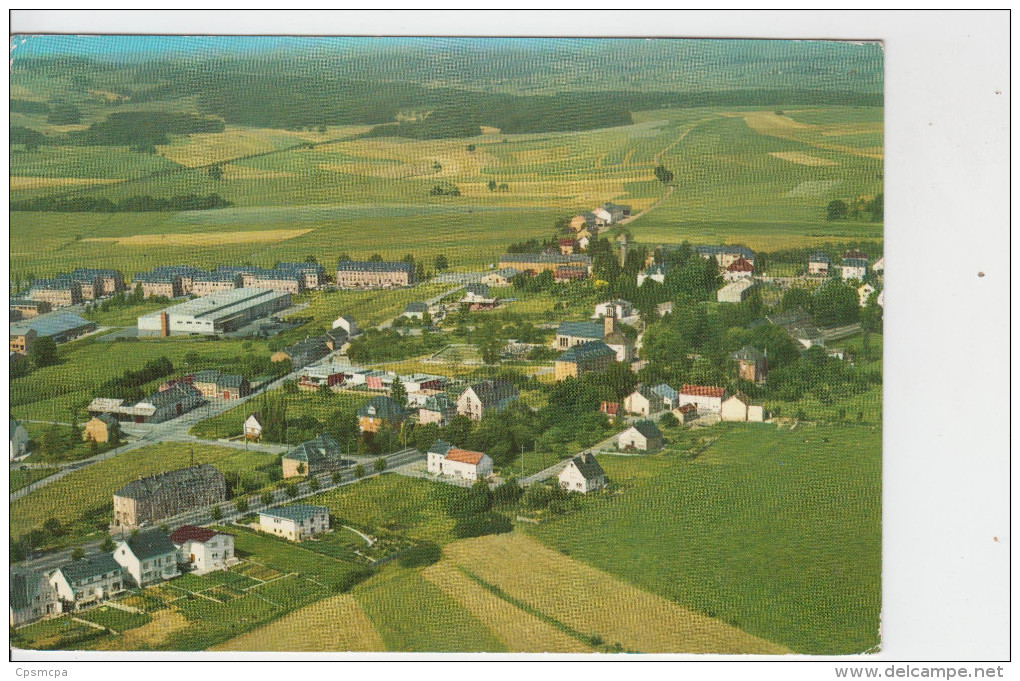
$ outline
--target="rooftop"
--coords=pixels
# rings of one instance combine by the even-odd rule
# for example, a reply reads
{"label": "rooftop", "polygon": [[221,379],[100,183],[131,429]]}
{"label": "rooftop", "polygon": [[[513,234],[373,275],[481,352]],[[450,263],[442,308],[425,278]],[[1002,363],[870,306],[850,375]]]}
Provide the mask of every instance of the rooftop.
{"label": "rooftop", "polygon": [[286,506],[262,510],[259,515],[288,519],[298,521],[308,520],[314,516],[325,514],[328,516],[329,509],[325,507],[299,504],[297,505]]}
{"label": "rooftop", "polygon": [[218,483],[225,485],[225,481],[222,474],[215,468],[207,463],[175,470],[139,479],[129,483],[115,492],[115,496],[126,498],[141,499],[149,497],[168,487],[177,488],[201,484]]}
{"label": "rooftop", "polygon": [[586,480],[591,480],[605,475],[605,471],[597,461],[594,455],[586,452],[572,458],[571,462],[580,472]]}
{"label": "rooftop", "polygon": [[684,384],[680,392],[681,395],[688,395],[720,398],[724,396],[726,388],[717,386],[705,386]]}
{"label": "rooftop", "polygon": [[600,340],[594,340],[578,344],[569,348],[560,355],[556,360],[560,362],[577,362],[611,356],[615,357],[617,353]]}
{"label": "rooftop", "polygon": [[634,423],[633,426],[636,430],[647,438],[661,437],[661,432],[658,428],[652,421],[642,420]]}
{"label": "rooftop", "polygon": [[72,582],[78,582],[82,580],[112,572],[121,572],[122,568],[109,553],[101,553],[63,565],[59,569],[66,579]]}
{"label": "rooftop", "polygon": [[34,330],[38,336],[49,336],[58,335],[74,329],[95,324],[72,312],[54,312],[35,317],[18,323],[10,325],[10,334],[15,335],[26,333],[29,329]]}
{"label": "rooftop", "polygon": [[170,534],[169,538],[172,543],[176,545],[180,545],[188,541],[204,542],[221,533],[208,528],[189,525],[183,525]]}
{"label": "rooftop", "polygon": [[451,448],[444,454],[447,460],[476,465],[480,462],[485,455],[484,453],[456,448]]}
{"label": "rooftop", "polygon": [[141,560],[176,552],[176,548],[166,533],[158,529],[150,529],[129,537],[126,542],[134,555]]}
{"label": "rooftop", "polygon": [[163,312],[173,315],[188,316],[199,318],[212,318],[223,317],[254,305],[284,298],[290,295],[286,292],[260,288],[244,287],[214,293],[187,301],[164,309],[145,316],[157,316]]}
{"label": "rooftop", "polygon": [[337,271],[393,272],[406,272],[408,275],[413,274],[413,265],[405,262],[369,261],[362,261],[340,260],[337,265]]}
{"label": "rooftop", "polygon": [[604,337],[605,329],[605,324],[601,322],[592,322],[588,321],[580,322],[567,321],[560,323],[557,329],[557,335],[569,336],[581,338],[587,338],[596,340],[600,340]]}
{"label": "rooftop", "polygon": [[586,255],[565,255],[558,253],[508,253],[500,256],[500,262],[535,263],[578,264],[590,265],[590,258]]}

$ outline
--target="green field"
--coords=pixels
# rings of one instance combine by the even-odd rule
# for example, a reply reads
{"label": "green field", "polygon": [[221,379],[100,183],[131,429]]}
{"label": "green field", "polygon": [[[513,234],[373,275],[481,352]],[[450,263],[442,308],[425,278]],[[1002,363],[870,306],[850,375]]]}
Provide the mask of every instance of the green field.
{"label": "green field", "polygon": [[[194,462],[212,464],[223,472],[253,473],[257,467],[275,461],[274,455],[231,448],[189,443],[160,443],[131,450],[74,472],[11,503],[11,535],[15,537],[31,529],[40,527],[51,516],[63,523],[77,523],[90,512],[103,514],[99,521],[109,522],[109,512],[104,510],[112,504],[112,495],[117,489],[138,478],[188,466],[194,452]],[[105,532],[95,524],[88,526],[77,526],[75,531],[61,538],[62,543],[66,544],[84,536],[99,536]]]}
{"label": "green field", "polygon": [[881,431],[873,427],[822,425],[780,431],[771,426],[720,426],[723,435],[693,463],[672,457],[600,457],[600,463],[623,491],[619,497],[587,500],[583,511],[527,530],[552,547],[613,574],[641,588],[734,625],[747,632],[807,654],[848,654],[866,651],[878,645],[881,601]]}
{"label": "green field", "polygon": [[77,617],[98,624],[118,632],[122,632],[126,630],[141,626],[147,623],[152,619],[149,615],[142,613],[134,613],[108,606],[101,606],[82,613]]}
{"label": "green field", "polygon": [[[302,391],[295,394],[288,394],[281,390],[273,390],[265,393],[267,397],[281,397],[287,405],[287,419],[291,420],[304,416],[311,416],[327,424],[335,411],[339,409],[355,409],[368,400],[369,395],[349,392],[331,393],[325,397],[313,391]],[[253,412],[258,410],[261,396],[216,416],[199,422],[189,430],[190,434],[207,439],[215,439],[239,436],[243,433],[243,422]]]}
{"label": "green field", "polygon": [[27,486],[34,482],[49,476],[58,471],[56,468],[29,468],[27,469],[12,469],[10,472],[9,487],[11,493]]}

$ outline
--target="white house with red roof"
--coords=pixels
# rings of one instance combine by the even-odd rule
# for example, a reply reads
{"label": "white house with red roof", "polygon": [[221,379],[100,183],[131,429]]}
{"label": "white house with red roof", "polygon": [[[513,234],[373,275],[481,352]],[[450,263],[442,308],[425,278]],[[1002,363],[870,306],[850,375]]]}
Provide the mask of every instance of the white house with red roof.
{"label": "white house with red roof", "polygon": [[181,563],[192,566],[195,575],[201,575],[216,570],[223,570],[237,562],[234,550],[234,537],[229,534],[198,526],[185,525],[172,532],[169,539],[178,549]]}
{"label": "white house with red roof", "polygon": [[716,386],[704,386],[684,384],[678,395],[678,404],[684,404],[689,403],[694,405],[700,413],[721,413],[722,403],[726,394],[725,388]]}
{"label": "white house with red roof", "polygon": [[429,473],[437,475],[464,479],[473,481],[491,476],[493,472],[493,460],[484,453],[457,448],[438,440],[429,451],[427,457],[427,469]]}
{"label": "white house with red roof", "polygon": [[751,262],[744,258],[740,257],[729,265],[724,272],[724,281],[729,282],[736,281],[742,279],[749,279],[753,278],[754,272],[754,266]]}

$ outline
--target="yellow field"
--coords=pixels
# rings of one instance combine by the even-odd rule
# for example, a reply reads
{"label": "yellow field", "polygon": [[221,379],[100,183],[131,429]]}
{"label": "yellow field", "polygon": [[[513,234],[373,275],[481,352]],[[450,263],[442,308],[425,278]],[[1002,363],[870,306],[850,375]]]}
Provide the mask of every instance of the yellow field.
{"label": "yellow field", "polygon": [[422,573],[424,577],[455,599],[467,610],[489,628],[511,652],[588,653],[592,650],[579,641],[495,595],[462,573],[452,562],[445,560],[428,568]]}
{"label": "yellow field", "polygon": [[223,172],[221,179],[228,180],[257,179],[270,179],[290,177],[296,176],[296,173],[267,170],[231,164],[227,164],[221,167]]}
{"label": "yellow field", "polygon": [[383,641],[354,598],[345,594],[322,600],[297,610],[267,625],[210,648],[214,651],[335,652],[360,651],[376,652],[386,650]]}
{"label": "yellow field", "polygon": [[116,637],[108,637],[100,641],[96,649],[122,650],[143,649],[149,648],[157,645],[173,632],[187,627],[188,621],[181,613],[174,609],[168,608],[151,613],[152,620],[146,624],[136,628],[128,630]]}
{"label": "yellow field", "polygon": [[275,243],[298,237],[312,231],[312,229],[281,229],[275,230],[220,232],[207,232],[160,234],[146,234],[121,237],[96,237],[83,239],[82,241],[113,242],[120,246],[146,247],[151,246],[190,246],[194,247],[259,243]]}
{"label": "yellow field", "polygon": [[768,152],[771,156],[790,162],[808,166],[827,166],[838,165],[837,163],[828,159],[812,156],[803,152],[795,151],[787,151],[783,152]]}
{"label": "yellow field", "polygon": [[755,111],[740,113],[724,113],[720,115],[731,117],[742,117],[749,128],[761,134],[799,142],[821,149],[840,152],[863,157],[882,160],[884,154],[883,147],[856,147],[831,143],[822,141],[821,137],[882,132],[883,128],[881,123],[814,125],[795,121],[787,116],[765,111]]}
{"label": "yellow field", "polygon": [[[393,160],[400,164],[359,163],[355,161],[341,164],[329,164],[327,169],[376,177],[394,177],[399,178],[423,175],[439,178],[482,175],[482,168],[500,164],[499,160],[479,149],[469,153],[463,140],[434,140],[422,141],[391,138],[373,138],[331,144],[304,151],[303,153],[338,152],[371,160]],[[440,171],[433,170],[433,164],[438,162],[442,167]]]}
{"label": "yellow field", "polygon": [[295,146],[302,141],[316,141],[330,138],[329,132],[323,133],[295,133],[281,130],[237,127],[227,126],[223,132],[215,133],[196,133],[180,139],[169,145],[157,145],[160,155],[185,167],[196,167]]}
{"label": "yellow field", "polygon": [[[651,172],[644,171],[625,177],[601,178],[594,176],[581,180],[530,180],[509,182],[509,193],[489,190],[487,182],[464,182],[457,185],[463,196],[505,196],[510,199],[520,197],[529,202],[533,202],[548,199],[560,199],[587,204],[596,204],[626,196],[625,182],[648,181],[655,178]],[[627,201],[632,207],[642,202],[636,199]],[[646,203],[655,201],[649,198]]]}
{"label": "yellow field", "polygon": [[625,649],[653,653],[712,653],[777,654],[790,653],[788,649],[751,635],[723,622],[692,611],[620,581],[604,572],[565,556],[524,535],[509,533],[459,541],[446,546],[444,550],[453,562],[499,588],[509,595],[585,634],[599,634],[609,645],[620,643]]}
{"label": "yellow field", "polygon": [[104,99],[109,102],[120,101],[126,101],[130,99],[130,97],[109,91],[99,90],[95,90],[89,89],[88,93],[98,98]]}
{"label": "yellow field", "polygon": [[21,176],[10,176],[10,191],[35,189],[64,186],[78,186],[115,183],[123,180],[119,179],[61,178]]}

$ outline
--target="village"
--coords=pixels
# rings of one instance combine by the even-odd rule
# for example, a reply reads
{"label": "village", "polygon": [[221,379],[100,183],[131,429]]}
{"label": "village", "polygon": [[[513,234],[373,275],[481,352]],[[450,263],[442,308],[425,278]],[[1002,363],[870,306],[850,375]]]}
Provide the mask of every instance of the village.
{"label": "village", "polygon": [[[137,597],[167,580],[241,570],[247,563],[234,549],[235,536],[253,533],[304,546],[319,545],[343,527],[366,540],[351,556],[372,567],[380,563],[382,542],[313,503],[315,496],[385,474],[429,480],[513,503],[538,496],[613,494],[614,484],[598,461],[603,457],[655,455],[681,432],[710,432],[719,423],[795,424],[804,414],[781,414],[773,371],[782,376],[799,357],[851,366],[855,358],[839,341],[862,333],[862,311],[883,308],[883,261],[853,248],[838,254],[810,253],[798,275],[770,276],[756,268],[756,254],[742,245],[639,245],[625,230],[631,207],[609,203],[569,219],[545,244],[516,245],[486,271],[432,276],[458,285],[434,300],[410,302],[395,319],[368,331],[341,309],[329,329],[280,348],[267,359],[280,370],[257,378],[212,368],[176,375],[149,364],[140,372],[154,389],[121,396],[94,394],[80,431],[82,440],[110,451],[74,464],[76,470],[103,460],[134,441],[181,441],[222,443],[277,452],[276,484],[256,494],[239,494],[215,466],[200,462],[131,481],[113,494],[108,536],[103,541],[54,552],[29,553],[11,571],[11,627],[20,627],[62,615],[102,630],[83,613],[98,607],[133,612]],[[115,296],[166,302],[164,308],[138,316],[136,326],[117,333],[153,342],[170,337],[258,337],[301,326],[292,297],[328,289],[379,290],[415,287],[428,278],[420,264],[339,259],[334,272],[315,262],[277,264],[274,268],[163,266],[133,276],[130,283],[116,270],[80,268],[69,274],[33,282],[11,303],[10,352],[12,366],[44,364],[57,345],[103,331],[87,319],[87,308]],[[532,376],[498,371],[479,381],[437,371],[402,373],[378,366],[360,340],[385,332],[397,339],[449,334],[467,321],[514,307],[521,292],[581,286],[593,296],[630,291],[633,300],[606,296],[583,313],[586,319],[546,323],[536,339],[495,339],[501,345],[471,364],[496,367],[527,358]],[[264,434],[281,426],[270,392],[347,395],[358,400],[356,430],[322,431],[292,447]],[[673,322],[702,308],[690,294],[739,311],[745,331],[727,342],[740,346],[699,354],[694,338],[670,341]],[[534,470],[525,468],[529,438],[534,451],[551,425],[533,399],[538,390],[551,402],[570,392],[574,403],[552,407],[569,431]],[[511,518],[489,512],[460,518],[464,536],[507,531],[510,522],[536,522],[522,505]],[[188,428],[228,412],[239,416],[227,439],[185,435]],[[32,448],[25,425],[11,418],[11,468],[32,464]],[[839,288],[829,324],[804,309],[827,290]],[[422,550],[417,538],[393,535],[387,560]],[[716,379],[703,382],[676,381],[677,374]],[[20,494],[46,486],[43,477]],[[563,442],[582,447],[565,452]]]}

